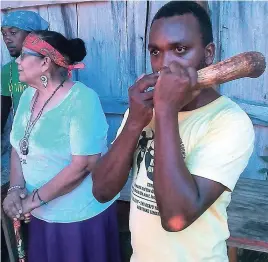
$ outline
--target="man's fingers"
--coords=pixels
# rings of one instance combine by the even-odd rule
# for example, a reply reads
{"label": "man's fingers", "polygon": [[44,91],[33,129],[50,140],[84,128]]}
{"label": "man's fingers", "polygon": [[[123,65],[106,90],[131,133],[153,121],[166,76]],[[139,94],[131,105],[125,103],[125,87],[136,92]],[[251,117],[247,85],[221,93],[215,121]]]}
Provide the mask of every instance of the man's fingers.
{"label": "man's fingers", "polygon": [[182,66],[184,65],[179,64],[176,60],[176,63],[175,61],[173,62],[169,65],[169,68],[172,73],[176,73],[179,74],[184,70],[186,69]]}
{"label": "man's fingers", "polygon": [[187,71],[190,78],[191,87],[193,88],[195,87],[197,83],[198,75],[197,71],[193,68],[189,67],[188,69],[187,67]]}
{"label": "man's fingers", "polygon": [[150,90],[150,91],[142,93],[141,92],[141,97],[143,101],[149,100],[153,99],[154,90]]}
{"label": "man's fingers", "polygon": [[194,98],[198,96],[201,92],[201,90],[196,90],[192,92],[192,97]]}
{"label": "man's fingers", "polygon": [[164,73],[171,73],[172,72],[170,68],[171,67],[168,67],[164,66],[164,68],[163,66],[159,72],[159,76],[160,75]]}
{"label": "man's fingers", "polygon": [[191,87],[195,86],[196,84],[197,75],[195,73],[195,69],[193,68],[189,68],[182,65],[177,62],[172,62],[170,66],[170,68],[171,72],[175,74],[181,78],[181,80],[186,81],[188,82],[190,79],[190,83]]}
{"label": "man's fingers", "polygon": [[137,82],[145,76],[145,74],[141,74],[143,75],[139,76],[135,82]]}
{"label": "man's fingers", "polygon": [[151,73],[153,74],[143,76],[137,83],[135,86],[137,85],[140,92],[143,92],[150,87],[154,87],[156,83],[159,76],[159,74],[157,73]]}
{"label": "man's fingers", "polygon": [[170,63],[169,67],[171,71],[172,72],[176,73],[174,72],[182,70],[186,71],[186,70],[189,66],[187,60],[181,59],[183,60],[176,61],[172,61],[174,62]]}
{"label": "man's fingers", "polygon": [[147,108],[153,108],[154,106],[153,99],[149,100],[148,100],[144,102]]}

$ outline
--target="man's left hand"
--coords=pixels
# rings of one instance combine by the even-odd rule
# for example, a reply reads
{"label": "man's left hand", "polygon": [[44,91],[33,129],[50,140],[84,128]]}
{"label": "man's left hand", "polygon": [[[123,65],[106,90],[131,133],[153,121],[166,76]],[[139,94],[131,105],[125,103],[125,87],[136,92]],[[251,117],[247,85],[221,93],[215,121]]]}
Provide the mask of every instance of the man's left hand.
{"label": "man's left hand", "polygon": [[178,113],[181,109],[199,95],[201,91],[196,89],[195,88],[197,81],[197,71],[193,68],[190,67],[186,68],[176,62],[172,62],[169,67],[165,67],[161,70],[160,75],[155,86],[154,93],[154,107],[156,111],[168,110],[174,113]]}

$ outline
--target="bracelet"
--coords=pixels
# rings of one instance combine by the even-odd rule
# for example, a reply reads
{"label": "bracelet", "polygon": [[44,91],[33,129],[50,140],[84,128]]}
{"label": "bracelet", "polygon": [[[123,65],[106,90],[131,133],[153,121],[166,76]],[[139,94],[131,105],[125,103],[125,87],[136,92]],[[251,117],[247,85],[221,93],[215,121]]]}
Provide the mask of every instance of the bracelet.
{"label": "bracelet", "polygon": [[22,187],[19,185],[15,185],[8,188],[10,189],[7,190],[7,194],[8,193],[13,190],[18,189],[23,189],[26,187]]}
{"label": "bracelet", "polygon": [[43,201],[40,196],[38,192],[38,189],[34,189],[33,193],[32,202],[34,201],[34,198],[36,194],[38,198],[41,203],[41,206],[45,204],[47,204],[47,202]]}
{"label": "bracelet", "polygon": [[32,200],[33,203],[34,201],[34,199],[37,192],[37,189],[34,189],[32,193],[33,193]]}

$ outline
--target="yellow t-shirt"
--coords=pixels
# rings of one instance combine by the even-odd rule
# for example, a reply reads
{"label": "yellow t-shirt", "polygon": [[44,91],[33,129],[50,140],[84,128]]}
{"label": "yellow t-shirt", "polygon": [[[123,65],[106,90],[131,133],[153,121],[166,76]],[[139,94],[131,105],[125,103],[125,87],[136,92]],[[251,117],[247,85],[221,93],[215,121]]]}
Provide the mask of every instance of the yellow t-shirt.
{"label": "yellow t-shirt", "polygon": [[[132,174],[133,178],[131,198],[130,227],[132,239],[133,254],[130,262],[228,262],[226,240],[229,236],[226,209],[231,199],[231,192],[225,191],[207,211],[185,230],[178,232],[167,232],[162,228],[153,188],[154,148],[154,117],[150,124],[146,127],[141,135],[139,143],[133,159]],[[186,164],[191,174],[196,175],[221,183],[232,191],[240,175],[246,167],[254,146],[254,132],[252,123],[244,111],[227,97],[221,97],[211,103],[196,110],[185,112],[180,112],[178,116],[182,152],[185,157]],[[128,115],[127,111],[118,134],[120,133]]]}

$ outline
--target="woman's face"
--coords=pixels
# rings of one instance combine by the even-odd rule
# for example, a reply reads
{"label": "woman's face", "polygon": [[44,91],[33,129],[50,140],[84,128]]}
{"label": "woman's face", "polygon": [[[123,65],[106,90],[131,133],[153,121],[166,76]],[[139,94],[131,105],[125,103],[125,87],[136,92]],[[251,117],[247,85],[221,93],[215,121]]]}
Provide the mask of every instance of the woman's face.
{"label": "woman's face", "polygon": [[19,80],[33,86],[37,84],[35,83],[40,83],[40,78],[42,74],[42,72],[43,56],[34,51],[31,50],[23,47],[20,55],[16,60],[17,65],[18,63]]}

